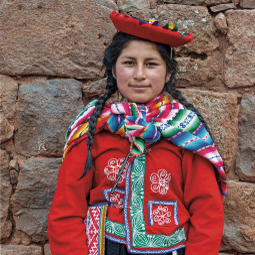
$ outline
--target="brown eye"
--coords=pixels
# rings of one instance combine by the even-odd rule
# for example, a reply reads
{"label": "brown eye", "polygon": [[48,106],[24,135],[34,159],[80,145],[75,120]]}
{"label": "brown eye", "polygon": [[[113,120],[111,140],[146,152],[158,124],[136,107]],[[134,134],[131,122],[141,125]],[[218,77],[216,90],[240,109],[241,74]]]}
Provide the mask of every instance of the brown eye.
{"label": "brown eye", "polygon": [[153,62],[148,62],[150,63],[145,64],[150,67],[157,66],[157,63]]}
{"label": "brown eye", "polygon": [[131,66],[135,64],[131,61],[127,61],[123,63],[126,65],[130,65]]}

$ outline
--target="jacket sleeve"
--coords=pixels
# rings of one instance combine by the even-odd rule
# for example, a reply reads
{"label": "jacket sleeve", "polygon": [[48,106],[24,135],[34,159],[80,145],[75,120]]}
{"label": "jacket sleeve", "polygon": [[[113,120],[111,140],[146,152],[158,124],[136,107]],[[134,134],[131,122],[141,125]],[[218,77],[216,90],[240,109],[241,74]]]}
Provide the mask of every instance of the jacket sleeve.
{"label": "jacket sleeve", "polygon": [[92,186],[93,175],[93,171],[91,168],[87,175],[80,180],[78,180],[82,175],[84,169],[87,153],[87,149],[86,142],[82,142],[75,146],[66,156],[61,166],[58,177],[57,187],[54,196],[52,206],[49,213],[48,222],[48,233],[50,246],[52,255],[84,255],[88,254],[88,249],[86,243],[86,233],[85,226],[83,223],[83,219],[85,218],[87,210],[87,203],[86,199]]}
{"label": "jacket sleeve", "polygon": [[185,255],[195,255],[199,254],[214,255],[218,255],[220,247],[224,224],[224,217],[222,200],[220,194],[215,175],[214,168],[211,162],[201,156],[189,151],[185,151],[183,158],[184,193],[185,204],[189,211],[190,215],[190,226],[187,238],[187,243]]}

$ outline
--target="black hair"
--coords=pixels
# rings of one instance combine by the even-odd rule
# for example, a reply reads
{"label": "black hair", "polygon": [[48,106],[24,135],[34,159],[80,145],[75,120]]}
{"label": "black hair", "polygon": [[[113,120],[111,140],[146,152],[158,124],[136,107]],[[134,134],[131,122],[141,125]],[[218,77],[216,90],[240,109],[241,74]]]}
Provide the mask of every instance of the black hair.
{"label": "black hair", "polygon": [[[98,102],[94,111],[89,120],[89,130],[87,134],[87,139],[88,153],[84,170],[83,174],[80,179],[85,176],[93,164],[92,159],[91,152],[93,141],[93,137],[95,130],[97,119],[100,115],[103,107],[106,101],[117,89],[117,84],[115,79],[112,73],[112,68],[115,68],[116,63],[118,58],[122,52],[125,47],[133,40],[140,41],[147,41],[147,40],[131,35],[120,32],[117,32],[114,36],[112,41],[109,47],[105,50],[103,62],[105,66],[105,76],[107,76],[107,82],[106,89],[102,97],[99,98]],[[175,80],[178,67],[177,63],[175,59],[175,53],[173,49],[168,45],[157,43],[155,43],[157,49],[161,56],[166,62],[167,72],[172,71],[170,79],[164,86],[164,90],[170,93],[171,95],[188,109],[194,111],[198,116],[201,121],[204,125],[208,132],[210,133],[209,129],[205,121],[202,116],[199,112],[192,104],[188,103],[182,95],[180,91],[176,90],[175,84]]]}

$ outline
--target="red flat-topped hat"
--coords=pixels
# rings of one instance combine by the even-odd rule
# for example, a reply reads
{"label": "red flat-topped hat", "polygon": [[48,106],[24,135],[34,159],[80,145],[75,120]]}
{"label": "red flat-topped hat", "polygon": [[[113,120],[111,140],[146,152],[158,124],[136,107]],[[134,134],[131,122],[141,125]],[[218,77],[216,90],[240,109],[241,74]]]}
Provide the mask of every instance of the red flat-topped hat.
{"label": "red flat-topped hat", "polygon": [[113,10],[110,17],[116,29],[124,33],[130,34],[141,38],[160,43],[169,45],[173,47],[181,46],[193,40],[193,36],[191,33],[187,33],[178,29],[176,25],[172,23],[171,24],[167,24],[163,27],[159,25],[159,22],[153,19],[148,21],[141,20],[133,17],[126,14],[118,13],[114,10]]}

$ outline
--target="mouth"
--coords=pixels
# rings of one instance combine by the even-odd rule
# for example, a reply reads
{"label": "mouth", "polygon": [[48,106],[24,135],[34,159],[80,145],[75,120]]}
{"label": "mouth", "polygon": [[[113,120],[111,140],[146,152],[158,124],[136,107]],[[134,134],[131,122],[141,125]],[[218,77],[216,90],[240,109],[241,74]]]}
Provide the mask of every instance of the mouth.
{"label": "mouth", "polygon": [[131,88],[136,89],[145,89],[151,87],[148,85],[139,85],[135,84],[133,85],[129,85]]}

